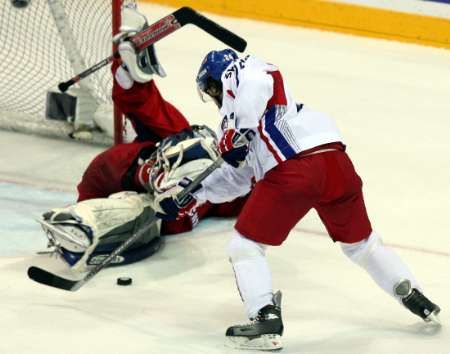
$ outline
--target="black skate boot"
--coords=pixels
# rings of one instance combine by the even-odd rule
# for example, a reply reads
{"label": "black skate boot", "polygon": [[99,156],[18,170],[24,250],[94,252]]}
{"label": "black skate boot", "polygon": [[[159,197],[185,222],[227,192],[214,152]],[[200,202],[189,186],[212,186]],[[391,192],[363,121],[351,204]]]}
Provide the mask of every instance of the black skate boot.
{"label": "black skate boot", "polygon": [[394,291],[396,295],[400,296],[403,304],[412,312],[420,317],[426,322],[433,322],[438,324],[440,323],[438,315],[440,311],[439,306],[433,303],[427,298],[417,289],[411,287],[410,281],[405,279],[401,281],[394,287]]}
{"label": "black skate boot", "polygon": [[273,304],[267,305],[260,310],[256,318],[252,319],[250,323],[242,325],[238,325],[229,327],[226,332],[226,345],[238,349],[273,351],[281,350],[282,348],[281,337],[283,333],[283,326],[281,314],[281,292],[279,291],[273,295]]}

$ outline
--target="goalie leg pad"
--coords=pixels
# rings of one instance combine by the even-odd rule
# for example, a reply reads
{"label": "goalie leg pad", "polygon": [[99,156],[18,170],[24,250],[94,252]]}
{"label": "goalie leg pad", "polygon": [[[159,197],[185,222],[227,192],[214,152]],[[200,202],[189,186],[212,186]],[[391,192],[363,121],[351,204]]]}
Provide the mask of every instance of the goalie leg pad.
{"label": "goalie leg pad", "polygon": [[[160,236],[156,236],[148,242],[144,244],[141,242],[135,245],[130,246],[130,248],[126,250],[121,254],[115,257],[115,259],[111,262],[109,266],[115,266],[131,264],[149,257],[151,256],[160,250],[164,243],[164,239]],[[95,249],[86,261],[87,266],[95,266],[101,263],[105,258],[109,256],[112,251],[120,245],[120,243],[115,244],[110,244],[104,248],[101,244]],[[70,264],[78,262],[83,254],[70,252],[62,249],[65,261]]]}
{"label": "goalie leg pad", "polygon": [[[138,194],[134,192],[121,192],[112,195],[108,198],[103,198],[87,200],[65,208],[53,210],[44,214],[44,223],[51,225],[43,226],[47,234],[51,234],[52,241],[59,248],[64,259],[75,271],[86,271],[90,260],[95,252],[98,257],[100,252],[104,255],[108,254],[143,226],[154,212],[152,208],[152,199],[146,194]],[[159,236],[161,222],[157,222],[142,238],[130,247],[128,251],[144,246],[150,247],[150,241]],[[123,259],[118,263],[123,263]]]}

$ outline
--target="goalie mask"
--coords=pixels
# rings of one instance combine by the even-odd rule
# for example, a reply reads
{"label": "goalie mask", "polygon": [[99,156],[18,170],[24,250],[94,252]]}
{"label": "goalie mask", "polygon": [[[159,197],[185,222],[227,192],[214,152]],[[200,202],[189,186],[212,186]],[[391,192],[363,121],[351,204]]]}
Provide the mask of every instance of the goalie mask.
{"label": "goalie mask", "polygon": [[205,126],[192,126],[190,130],[185,130],[178,134],[168,137],[160,142],[153,158],[155,162],[150,172],[150,185],[155,194],[161,194],[177,185],[179,181],[185,177],[190,179],[194,179],[214,162],[219,156],[217,149],[217,139],[215,133],[209,128]]}

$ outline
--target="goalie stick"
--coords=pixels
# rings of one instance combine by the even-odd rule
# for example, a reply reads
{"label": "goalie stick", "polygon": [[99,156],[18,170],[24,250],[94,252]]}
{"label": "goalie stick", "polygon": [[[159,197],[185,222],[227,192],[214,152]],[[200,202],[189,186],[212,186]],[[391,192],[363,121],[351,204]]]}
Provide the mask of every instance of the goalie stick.
{"label": "goalie stick", "polygon": [[[123,252],[133,243],[142,237],[158,219],[156,216],[152,216],[148,221],[148,223],[135,233],[128,239],[119,246],[107,257],[100,263],[91,270],[80,280],[73,280],[61,277],[55,274],[35,266],[31,266],[28,270],[28,277],[33,280],[39,283],[64,290],[75,291],[80,288],[91,279],[100,271],[107,266],[119,255]],[[206,169],[191,182],[187,187],[177,194],[176,199],[180,201],[189,194],[209,175],[223,163],[223,159],[219,157]]]}
{"label": "goalie stick", "polygon": [[[195,25],[211,35],[239,52],[243,52],[247,44],[245,40],[237,35],[197,12],[189,7],[181,7],[181,8],[154,23],[142,31],[130,38],[130,40],[134,45],[137,51],[140,51],[163,38],[187,24],[191,24]],[[71,86],[105,66],[112,62],[114,59],[120,57],[117,50],[112,55],[108,57],[65,82],[60,83],[58,87],[61,92],[65,92]]]}

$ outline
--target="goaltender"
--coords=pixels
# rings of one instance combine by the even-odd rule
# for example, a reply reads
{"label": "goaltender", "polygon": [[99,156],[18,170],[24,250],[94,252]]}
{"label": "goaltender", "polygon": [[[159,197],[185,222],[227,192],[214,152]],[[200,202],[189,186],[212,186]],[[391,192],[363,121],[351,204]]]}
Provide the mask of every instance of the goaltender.
{"label": "goaltender", "polygon": [[[180,191],[179,182],[185,178],[193,179],[218,158],[216,134],[206,126],[191,126],[183,114],[163,98],[153,79],[154,73],[162,78],[166,75],[156,56],[153,45],[138,54],[127,39],[147,26],[147,19],[133,7],[123,7],[122,12],[122,24],[119,34],[114,37],[121,58],[112,64],[113,80],[113,100],[132,125],[137,135],[133,142],[114,146],[96,156],[86,169],[78,186],[78,202],[63,208],[56,208],[44,213],[39,221],[50,241],[51,252],[59,253],[62,259],[76,272],[85,272],[91,266],[97,265],[116,248],[146,223],[155,212],[155,205],[161,200]],[[166,217],[161,210],[156,210],[162,218],[143,236],[113,261],[112,265],[127,264],[149,257],[159,249],[162,241],[161,236],[190,231],[204,218],[210,216],[228,217],[237,215],[245,202],[244,196],[228,203],[214,204],[207,202],[193,206],[194,200],[186,200],[186,213],[179,215],[177,219]]]}

